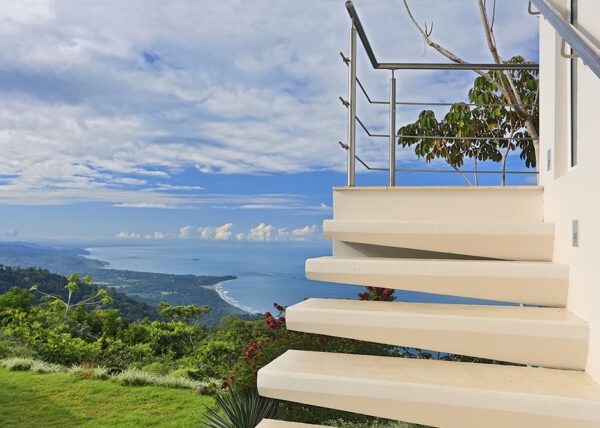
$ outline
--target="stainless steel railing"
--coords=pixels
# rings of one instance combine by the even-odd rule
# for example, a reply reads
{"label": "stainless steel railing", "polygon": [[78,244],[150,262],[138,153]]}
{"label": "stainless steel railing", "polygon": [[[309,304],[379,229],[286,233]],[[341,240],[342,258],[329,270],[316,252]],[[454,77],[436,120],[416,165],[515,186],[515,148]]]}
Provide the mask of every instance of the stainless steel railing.
{"label": "stainless steel railing", "polygon": [[[580,31],[572,24],[562,17],[560,13],[546,0],[529,0],[529,13],[533,15],[541,15],[550,23],[562,39],[562,55],[567,58],[580,58],[585,65],[587,65],[600,79],[600,50]],[[574,52],[571,54],[565,54],[565,43],[569,45]],[[533,11],[531,6],[532,4],[537,8],[538,12]]]}
{"label": "stainless steel railing", "polygon": [[[345,5],[351,19],[351,25],[349,39],[349,53],[347,58],[343,53],[339,53],[348,67],[348,99],[339,98],[346,107],[348,114],[347,144],[339,143],[347,152],[347,185],[351,187],[356,185],[356,163],[357,159],[368,171],[389,171],[388,186],[396,186],[396,172],[426,172],[453,173],[457,172],[472,173],[476,171],[436,170],[432,169],[396,168],[396,106],[451,106],[458,103],[437,103],[398,101],[396,97],[396,77],[395,72],[401,70],[469,70],[473,71],[482,70],[539,70],[539,64],[520,64],[444,63],[379,63],[352,1],[348,0]],[[357,37],[359,38],[370,61],[372,68],[376,70],[387,70],[391,72],[389,87],[389,101],[372,100],[361,81],[357,77]],[[371,167],[356,155],[356,125],[357,121],[369,137],[382,138],[387,138],[389,142],[389,168],[379,168]],[[370,104],[389,105],[389,134],[373,134],[357,115],[357,84]],[[534,138],[521,138],[492,136],[486,137],[444,137],[448,140],[534,140]],[[511,104],[488,104],[460,103],[471,106],[515,106]],[[534,171],[504,171],[508,174],[538,174]],[[406,136],[403,138],[417,138],[421,139],[440,138],[435,136]],[[497,174],[503,172],[482,170],[475,172],[485,174]],[[536,2],[545,0],[532,0]]]}

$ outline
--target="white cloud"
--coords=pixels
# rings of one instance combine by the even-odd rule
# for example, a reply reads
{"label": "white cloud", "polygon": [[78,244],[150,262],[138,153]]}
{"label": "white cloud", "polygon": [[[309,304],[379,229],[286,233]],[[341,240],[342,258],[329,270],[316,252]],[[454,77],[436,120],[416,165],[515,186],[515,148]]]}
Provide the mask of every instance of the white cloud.
{"label": "white cloud", "polygon": [[229,240],[233,235],[232,229],[234,225],[231,223],[227,223],[223,225],[216,227],[201,227],[197,229],[198,234],[202,239],[222,241]]}
{"label": "white cloud", "polygon": [[115,238],[120,239],[140,239],[141,237],[142,236],[138,233],[134,232],[121,231],[115,235]]}
{"label": "white cloud", "polygon": [[156,231],[152,234],[147,234],[145,237],[145,239],[150,240],[162,240],[166,238],[168,236],[164,232]]}
{"label": "white cloud", "polygon": [[274,228],[272,225],[268,225],[264,223],[260,223],[259,225],[251,229],[250,230],[247,235],[247,240],[252,241],[271,241],[273,237],[273,232]]}
{"label": "white cloud", "polygon": [[122,204],[117,204],[113,205],[114,207],[129,208],[141,208],[162,209],[175,209],[176,207],[175,205],[171,205],[154,203],[120,203]]}
{"label": "white cloud", "polygon": [[15,229],[9,228],[11,229],[3,230],[5,231],[0,231],[0,236],[11,237],[15,237],[19,235],[19,231]]}
{"label": "white cloud", "polygon": [[210,227],[201,227],[203,228],[199,228],[197,231],[199,235],[202,239],[213,239],[214,237],[214,229]]}
{"label": "white cloud", "polygon": [[178,234],[179,238],[184,239],[188,239],[191,235],[193,228],[193,227],[188,225],[188,226],[181,227]]}
{"label": "white cloud", "polygon": [[[338,105],[337,96],[345,94],[345,69],[336,52],[347,47],[348,17],[341,2],[316,0],[297,2],[254,1],[250,9],[240,0],[204,0],[201,5],[185,1],[155,2],[150,9],[145,1],[41,0],[4,1],[0,10],[0,124],[0,176],[10,177],[0,183],[0,204],[47,204],[102,201],[122,206],[163,208],[188,206],[202,189],[168,183],[173,176],[195,167],[202,172],[232,174],[294,173],[327,170],[344,171],[345,154],[336,143],[345,136],[345,110]],[[440,57],[429,49],[424,60],[421,39],[408,20],[400,2],[355,0],[379,60],[440,61]],[[489,61],[475,3],[469,0],[452,1],[412,0],[417,21],[436,21],[433,37],[472,61]],[[504,58],[520,52],[535,60],[537,19],[528,16],[522,0],[499,1],[495,28]],[[398,90],[404,99],[446,101],[463,98],[474,76],[470,73],[406,73],[398,73]],[[373,97],[386,99],[388,75],[370,69],[360,48],[359,75]],[[358,154],[375,167],[386,163],[386,146],[359,136]],[[373,130],[385,129],[387,113],[366,107],[360,100],[359,113]],[[245,209],[281,207],[282,203],[246,201]],[[399,163],[414,158],[406,150],[398,150]],[[398,115],[408,121],[416,111],[408,109]]]}
{"label": "white cloud", "polygon": [[215,229],[214,238],[216,240],[222,241],[225,240],[229,240],[233,234],[231,230],[233,226],[233,224],[231,223],[227,223]]}
{"label": "white cloud", "polygon": [[302,240],[308,240],[312,238],[316,233],[318,229],[316,225],[312,225],[310,226],[306,226],[302,228],[292,230],[292,234],[295,239]]}

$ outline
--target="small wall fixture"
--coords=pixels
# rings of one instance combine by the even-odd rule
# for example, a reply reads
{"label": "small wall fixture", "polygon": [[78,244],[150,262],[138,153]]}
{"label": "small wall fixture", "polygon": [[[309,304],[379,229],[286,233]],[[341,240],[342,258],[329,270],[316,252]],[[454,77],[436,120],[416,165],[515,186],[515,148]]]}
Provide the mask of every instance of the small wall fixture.
{"label": "small wall fixture", "polygon": [[579,247],[579,221],[577,220],[573,220],[572,223],[572,246],[575,247]]}

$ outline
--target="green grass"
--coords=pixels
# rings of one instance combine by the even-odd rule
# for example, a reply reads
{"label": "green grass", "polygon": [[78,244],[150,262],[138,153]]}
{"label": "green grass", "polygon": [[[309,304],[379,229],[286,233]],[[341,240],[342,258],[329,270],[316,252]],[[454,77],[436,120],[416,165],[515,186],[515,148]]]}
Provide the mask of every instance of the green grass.
{"label": "green grass", "polygon": [[198,420],[202,419],[204,406],[214,403],[213,398],[201,396],[193,391],[150,386],[133,387],[120,385],[112,381],[86,380],[72,375],[61,373],[40,374],[29,372],[15,372],[0,368],[0,427],[146,427],[150,426],[171,427],[190,427],[198,425]]}

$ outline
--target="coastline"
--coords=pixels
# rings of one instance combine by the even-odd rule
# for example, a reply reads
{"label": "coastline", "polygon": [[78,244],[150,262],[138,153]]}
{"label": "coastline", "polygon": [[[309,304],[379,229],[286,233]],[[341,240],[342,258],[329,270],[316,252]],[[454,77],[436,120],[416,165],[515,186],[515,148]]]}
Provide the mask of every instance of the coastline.
{"label": "coastline", "polygon": [[225,284],[232,282],[237,280],[238,278],[222,281],[217,283],[212,286],[221,299],[226,303],[239,309],[248,314],[253,315],[260,313],[260,311],[257,311],[253,308],[242,304],[236,299],[230,296],[230,292],[225,289]]}

